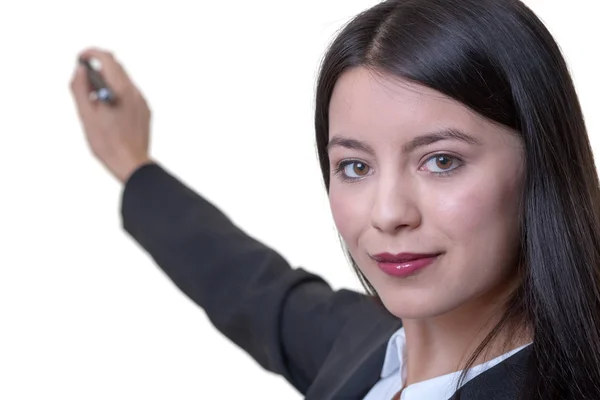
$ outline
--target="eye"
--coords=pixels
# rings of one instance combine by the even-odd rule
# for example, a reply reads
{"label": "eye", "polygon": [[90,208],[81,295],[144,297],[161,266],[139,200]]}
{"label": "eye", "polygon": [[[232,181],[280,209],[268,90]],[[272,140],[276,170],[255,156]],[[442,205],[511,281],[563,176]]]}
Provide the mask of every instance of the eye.
{"label": "eye", "polygon": [[424,166],[426,170],[434,174],[439,175],[445,175],[449,174],[462,165],[461,160],[456,157],[451,156],[446,154],[438,154],[428,159]]}
{"label": "eye", "polygon": [[355,160],[347,160],[339,163],[336,172],[341,174],[343,179],[350,180],[356,180],[362,178],[366,176],[371,172],[371,168],[365,163],[361,161]]}

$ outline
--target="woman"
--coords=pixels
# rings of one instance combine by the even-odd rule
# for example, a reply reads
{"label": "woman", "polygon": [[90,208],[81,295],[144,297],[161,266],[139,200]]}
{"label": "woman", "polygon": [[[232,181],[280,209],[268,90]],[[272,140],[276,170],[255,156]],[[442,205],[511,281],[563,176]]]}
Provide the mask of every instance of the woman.
{"label": "woman", "polygon": [[84,71],[78,69],[71,84],[86,135],[94,153],[124,185],[122,210],[124,225],[183,292],[205,309],[214,325],[268,369],[282,375],[309,399],[595,399],[600,398],[600,235],[598,179],[578,100],[566,66],[555,41],[534,14],[517,0],[388,0],[358,15],[339,33],[326,54],[319,74],[315,121],[318,152],[334,220],[356,270],[370,293],[366,296],[345,290],[334,292],[321,278],[289,266],[278,254],[240,231],[217,209],[179,182],[148,156],[149,112],[143,98],[116,61],[104,52],[89,49],[81,56],[101,59],[104,74],[121,101],[113,108],[91,102]]}

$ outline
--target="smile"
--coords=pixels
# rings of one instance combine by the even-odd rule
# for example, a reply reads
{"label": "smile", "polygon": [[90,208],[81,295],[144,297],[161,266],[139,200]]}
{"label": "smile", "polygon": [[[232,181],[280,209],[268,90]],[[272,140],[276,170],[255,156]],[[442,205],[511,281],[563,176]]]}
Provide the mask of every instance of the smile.
{"label": "smile", "polygon": [[403,253],[394,255],[389,253],[381,253],[372,257],[383,272],[394,277],[407,277],[419,271],[432,264],[438,257],[442,253],[432,254],[425,254]]}

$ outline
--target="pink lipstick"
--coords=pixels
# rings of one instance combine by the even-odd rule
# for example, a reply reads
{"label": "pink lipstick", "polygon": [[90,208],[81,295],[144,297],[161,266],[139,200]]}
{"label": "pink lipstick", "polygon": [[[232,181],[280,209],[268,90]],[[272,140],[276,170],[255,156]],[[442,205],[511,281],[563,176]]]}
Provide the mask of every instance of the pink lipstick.
{"label": "pink lipstick", "polygon": [[424,268],[434,262],[441,253],[433,254],[400,253],[400,254],[381,253],[370,257],[376,261],[380,269],[387,274],[397,277],[406,277]]}

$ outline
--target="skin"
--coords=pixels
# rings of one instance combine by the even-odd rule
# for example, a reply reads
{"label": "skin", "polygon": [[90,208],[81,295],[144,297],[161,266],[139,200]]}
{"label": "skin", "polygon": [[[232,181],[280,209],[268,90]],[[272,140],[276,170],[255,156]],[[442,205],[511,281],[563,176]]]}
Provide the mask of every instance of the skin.
{"label": "skin", "polygon": [[101,62],[103,76],[108,85],[113,89],[119,102],[117,107],[111,107],[90,99],[90,89],[84,68],[77,63],[70,84],[71,91],[74,99],[76,108],[87,142],[92,153],[115,179],[124,184],[131,174],[138,168],[147,163],[153,162],[149,154],[151,112],[140,90],[134,85],[122,66],[111,53],[97,48],[89,48],[81,52],[77,58],[94,58]]}
{"label": "skin", "polygon": [[[407,341],[407,384],[456,371],[498,320],[504,302],[519,284],[516,272],[519,243],[519,202],[524,182],[524,156],[522,142],[516,133],[484,118],[463,105],[433,90],[401,79],[359,67],[345,72],[336,84],[330,104],[330,138],[328,150],[331,170],[330,203],[335,223],[353,258],[391,313],[403,320]],[[432,264],[407,277],[396,277],[384,273],[370,256],[384,252],[441,253]],[[456,139],[446,139],[409,149],[405,146],[420,136],[450,129],[469,135],[469,142]],[[496,345],[479,362],[496,357],[507,350]],[[518,336],[509,343],[513,348],[529,342],[531,338]]]}

